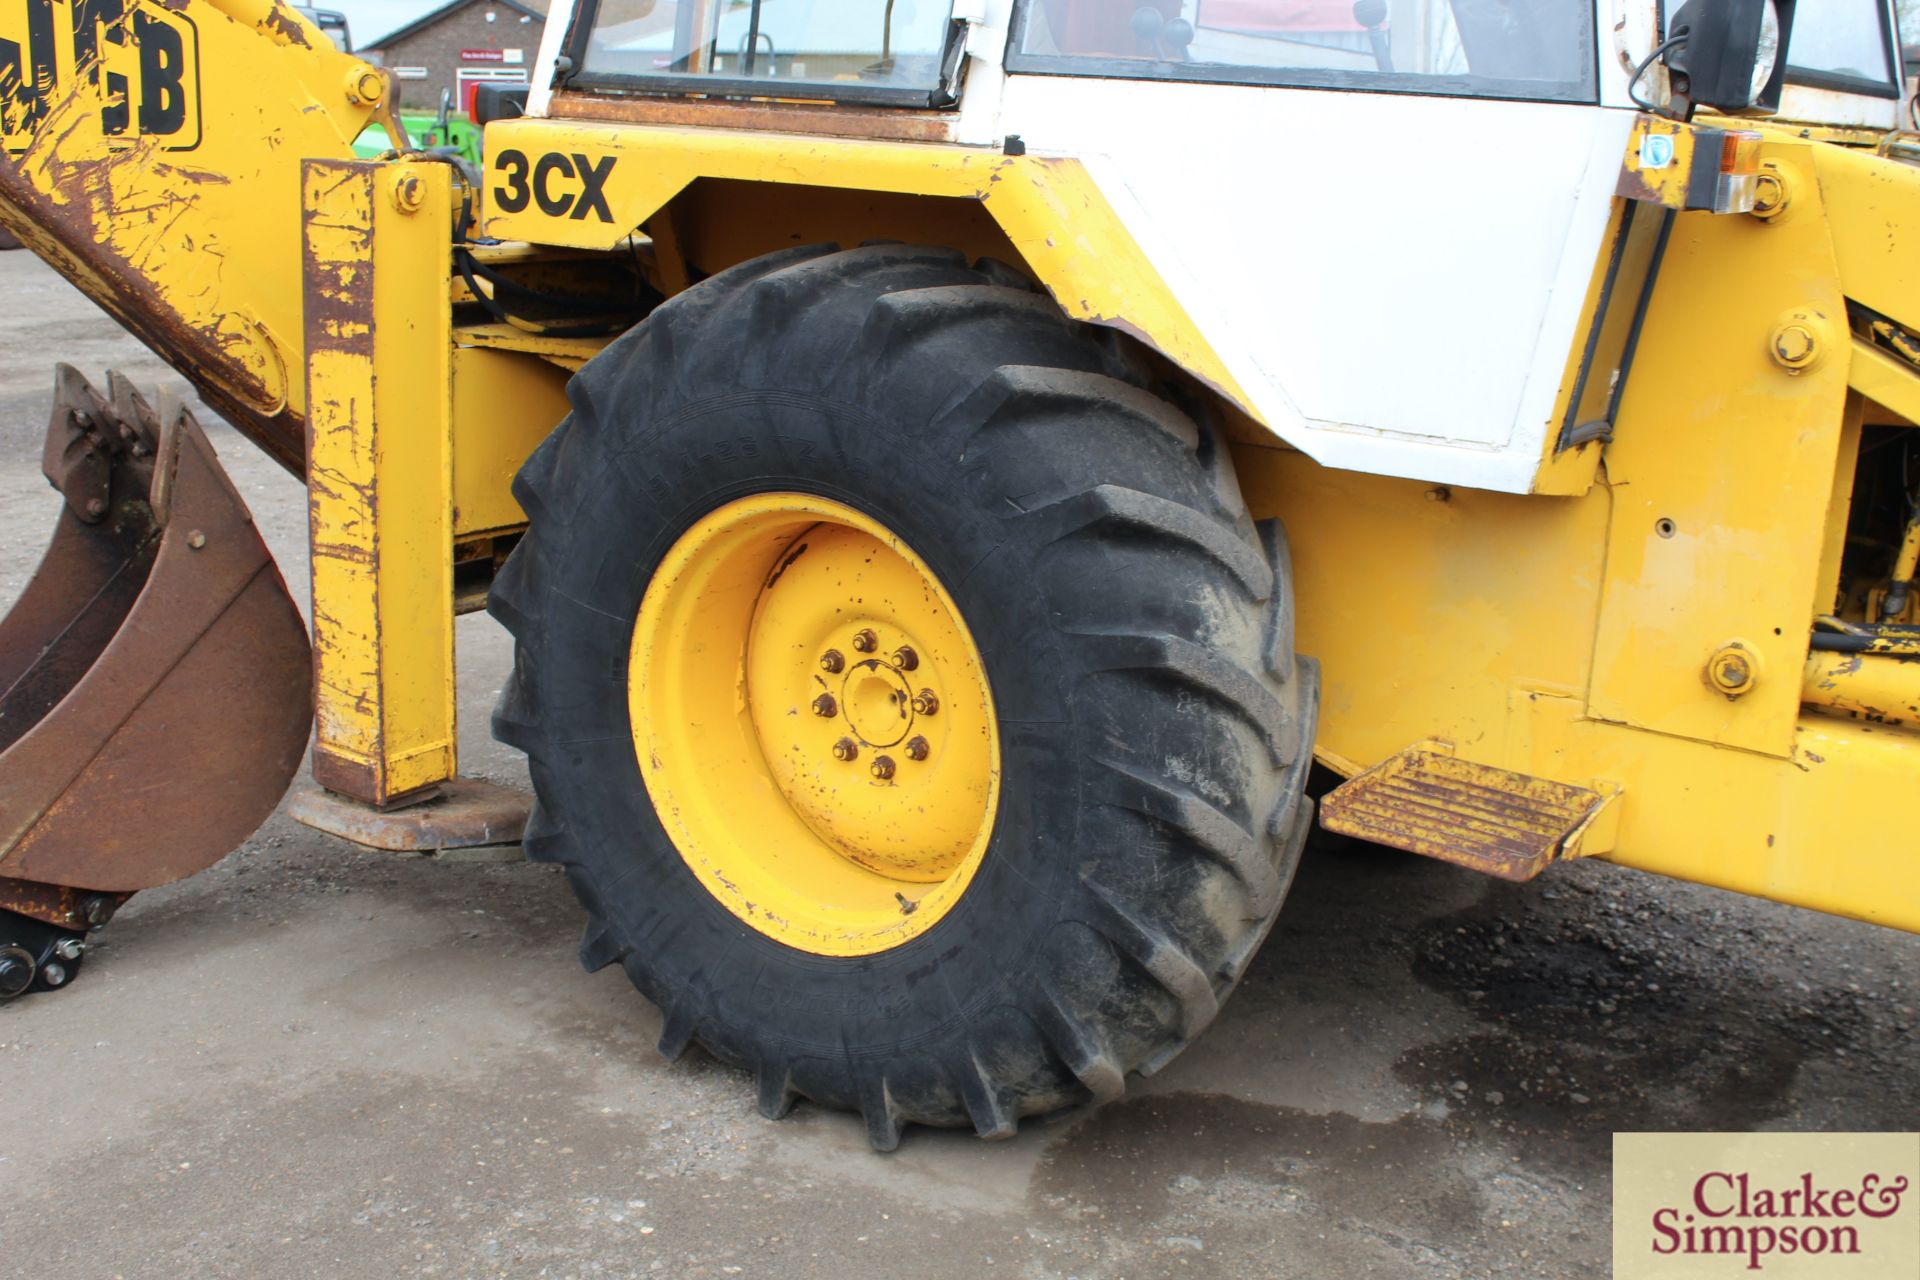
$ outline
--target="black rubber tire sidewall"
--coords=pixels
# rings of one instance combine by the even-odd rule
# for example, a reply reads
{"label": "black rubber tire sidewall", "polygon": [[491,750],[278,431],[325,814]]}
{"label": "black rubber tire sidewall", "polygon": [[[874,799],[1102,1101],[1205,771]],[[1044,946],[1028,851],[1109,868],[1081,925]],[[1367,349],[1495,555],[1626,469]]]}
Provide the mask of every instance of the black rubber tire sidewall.
{"label": "black rubber tire sidewall", "polygon": [[[1008,1135],[1021,1117],[1119,1094],[1127,1071],[1156,1071],[1206,1027],[1272,924],[1296,863],[1310,809],[1302,800],[1319,681],[1313,663],[1293,657],[1289,555],[1279,523],[1249,518],[1221,429],[1119,334],[1072,322],[1009,268],[925,246],[800,247],[737,266],[678,296],[589,364],[569,386],[574,411],[520,471],[514,490],[532,525],[495,582],[488,607],[516,636],[516,666],[495,714],[496,734],[527,751],[538,800],[527,834],[528,857],[563,863],[589,918],[581,959],[591,968],[618,961],[663,1014],[661,1049],[672,1057],[693,1041],[756,1072],[762,1111],[777,1116],[798,1096],[863,1112],[875,1147],[893,1147],[903,1120]],[[995,705],[1003,773],[991,842],[965,894],[922,936],[871,956],[827,957],[788,947],[737,917],[703,887],[662,827],[636,757],[627,700],[633,626],[649,582],[680,535],[717,506],[762,491],[816,494],[861,510],[907,542],[945,586],[983,658]]]}
{"label": "black rubber tire sidewall", "polygon": [[[623,860],[650,891],[600,896],[623,937],[650,938],[647,995],[662,1004],[698,993],[700,1038],[721,1057],[746,1064],[769,1039],[785,1057],[829,1066],[847,1057],[912,1057],[932,1042],[960,1036],[989,1008],[1021,1003],[1009,986],[1024,981],[1068,896],[1063,886],[1078,839],[1078,760],[1059,643],[1041,597],[1016,585],[1031,578],[1035,552],[974,506],[954,480],[958,459],[938,436],[877,432],[863,407],[769,392],[741,392],[685,407],[630,440],[571,507],[567,547],[550,556],[556,592],[608,620],[634,618],[658,563],[682,534],[709,511],[749,494],[786,491],[820,495],[859,509],[902,537],[948,589],[984,660],[1001,730],[1002,777],[990,846],[969,889],[934,928],[902,945],[867,957],[827,957],[785,946],[739,919],[698,883],[655,813],[631,741],[628,707],[606,698],[606,673],[619,673],[614,688],[628,687],[631,631],[608,623],[548,629],[547,670],[580,676],[571,707],[583,740],[572,768],[551,778],[582,844]],[[806,1092],[817,1096],[831,1080],[808,1080]],[[635,498],[671,493],[677,505]],[[543,687],[551,716],[559,689]],[[842,1104],[858,1105],[848,1078]]]}

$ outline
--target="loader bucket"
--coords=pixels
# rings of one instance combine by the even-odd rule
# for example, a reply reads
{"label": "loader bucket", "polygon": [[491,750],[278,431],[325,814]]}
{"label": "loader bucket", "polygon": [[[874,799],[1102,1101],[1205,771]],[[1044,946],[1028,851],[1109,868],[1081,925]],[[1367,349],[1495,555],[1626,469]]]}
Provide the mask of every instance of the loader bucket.
{"label": "loader bucket", "polygon": [[204,435],[183,405],[157,415],[122,376],[111,373],[107,400],[71,368],[60,366],[43,468],[66,498],[50,548],[16,605],[0,625],[0,910],[79,932],[104,919],[126,894],[181,879],[211,865],[251,834],[275,807],[302,760],[311,725],[311,660],[306,628],[254,524]]}

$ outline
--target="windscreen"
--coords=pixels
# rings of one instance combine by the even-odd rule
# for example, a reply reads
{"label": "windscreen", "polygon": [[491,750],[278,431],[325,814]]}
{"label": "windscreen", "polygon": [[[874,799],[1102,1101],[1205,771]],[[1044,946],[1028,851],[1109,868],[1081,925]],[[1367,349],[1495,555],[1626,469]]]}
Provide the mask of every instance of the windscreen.
{"label": "windscreen", "polygon": [[1883,0],[1798,0],[1788,45],[1789,78],[1795,82],[1815,84],[1835,82],[1833,87],[1842,87],[1848,82],[1894,89],[1897,85],[1891,48],[1891,33]]}
{"label": "windscreen", "polygon": [[[600,0],[579,57],[584,80],[644,81],[662,88],[790,96],[860,97],[893,91],[927,96],[944,88],[952,35],[951,0]],[[786,86],[817,86],[817,93],[795,93]]]}
{"label": "windscreen", "polygon": [[1592,100],[1596,75],[1592,0],[1244,0],[1027,0],[1021,13],[1012,69],[1070,74],[1311,85],[1505,97]]}

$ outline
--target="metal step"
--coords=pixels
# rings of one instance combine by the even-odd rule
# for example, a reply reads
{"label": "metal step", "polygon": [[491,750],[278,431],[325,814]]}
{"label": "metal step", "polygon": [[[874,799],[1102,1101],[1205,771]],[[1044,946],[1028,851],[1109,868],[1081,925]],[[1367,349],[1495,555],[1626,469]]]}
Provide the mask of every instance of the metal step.
{"label": "metal step", "polygon": [[1581,855],[1581,841],[1616,794],[1460,760],[1428,743],[1410,747],[1341,785],[1320,802],[1320,822],[1329,831],[1427,856],[1512,881],[1530,881],[1553,861]]}

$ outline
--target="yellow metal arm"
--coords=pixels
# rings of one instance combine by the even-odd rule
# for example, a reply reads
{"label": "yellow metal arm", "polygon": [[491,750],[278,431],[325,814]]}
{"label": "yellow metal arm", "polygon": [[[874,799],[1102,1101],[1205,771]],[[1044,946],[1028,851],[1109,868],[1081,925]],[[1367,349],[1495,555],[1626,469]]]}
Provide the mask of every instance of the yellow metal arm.
{"label": "yellow metal arm", "polygon": [[382,806],[454,776],[455,768],[452,623],[451,317],[448,307],[451,170],[442,164],[311,161],[302,175],[307,379],[311,433],[310,496],[316,685],[315,778],[332,791]]}
{"label": "yellow metal arm", "polygon": [[[299,166],[303,157],[347,157],[384,85],[371,66],[338,51],[280,0],[129,0],[121,17],[86,42],[71,21],[36,31],[10,29],[0,17],[0,37],[22,46],[47,75],[0,90],[0,225],[39,253],[193,383],[205,401],[292,471],[303,470],[305,446],[299,275]],[[25,15],[22,6],[0,7],[0,15]]]}

